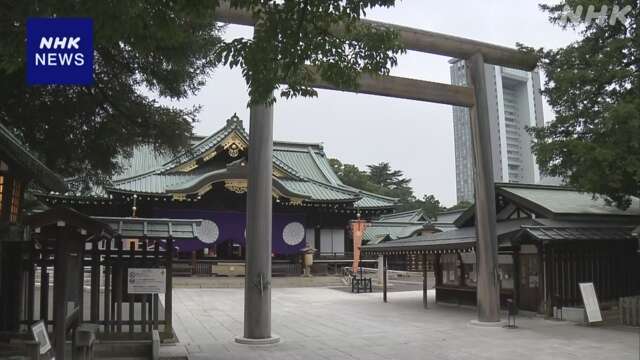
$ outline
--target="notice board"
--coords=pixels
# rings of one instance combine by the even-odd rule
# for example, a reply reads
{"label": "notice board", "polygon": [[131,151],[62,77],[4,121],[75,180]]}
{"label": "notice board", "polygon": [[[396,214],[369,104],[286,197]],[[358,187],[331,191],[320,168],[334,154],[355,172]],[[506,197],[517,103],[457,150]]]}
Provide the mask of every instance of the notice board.
{"label": "notice board", "polygon": [[163,268],[129,268],[127,276],[127,289],[129,294],[156,294],[165,293],[166,289],[166,270]]}
{"label": "notice board", "polygon": [[588,322],[590,323],[603,321],[594,285],[593,283],[580,283],[579,285],[587,317]]}

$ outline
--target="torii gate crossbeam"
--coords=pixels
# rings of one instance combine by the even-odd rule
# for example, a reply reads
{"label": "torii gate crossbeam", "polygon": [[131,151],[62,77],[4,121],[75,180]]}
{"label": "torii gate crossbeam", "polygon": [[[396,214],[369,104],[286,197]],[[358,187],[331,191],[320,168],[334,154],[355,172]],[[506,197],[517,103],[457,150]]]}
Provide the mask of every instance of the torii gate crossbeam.
{"label": "torii gate crossbeam", "polygon": [[[486,63],[528,71],[535,69],[537,62],[536,56],[510,48],[423,30],[367,20],[360,20],[371,25],[392,28],[399,32],[401,40],[408,50],[447,56],[466,60],[468,79],[468,86],[458,86],[397,77],[361,75],[358,90],[337,88],[319,79],[312,86],[322,88],[439,103],[470,108],[475,186],[476,230],[476,259],[478,270],[477,299],[478,323],[500,323],[499,288],[497,274],[498,263],[493,165],[491,156],[490,119],[488,108],[484,67]],[[255,161],[264,161],[269,163],[273,149],[272,134],[273,108],[260,105],[251,107],[250,126],[251,131],[247,209],[247,262],[246,267],[244,337],[236,340],[245,343],[273,343],[279,340],[271,334],[271,236],[271,218],[272,210],[270,185],[272,176],[269,166],[251,165]],[[254,26],[256,21],[250,12],[231,8],[227,2],[221,2],[220,7],[216,8],[216,19],[224,23]],[[341,32],[339,25],[332,31]]]}

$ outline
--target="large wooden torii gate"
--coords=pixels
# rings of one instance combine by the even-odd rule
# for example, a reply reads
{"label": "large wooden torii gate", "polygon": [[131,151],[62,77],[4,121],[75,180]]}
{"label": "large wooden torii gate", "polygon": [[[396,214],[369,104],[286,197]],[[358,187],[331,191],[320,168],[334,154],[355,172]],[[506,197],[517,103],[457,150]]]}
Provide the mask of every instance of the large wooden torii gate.
{"label": "large wooden torii gate", "polygon": [[[459,86],[399,77],[362,75],[359,81],[358,93],[416,100],[470,108],[475,186],[476,228],[477,235],[476,254],[478,270],[477,295],[478,322],[488,324],[500,322],[497,250],[494,179],[491,149],[490,119],[486,89],[485,63],[528,71],[535,69],[538,60],[535,55],[522,52],[514,49],[434,32],[367,20],[360,20],[364,23],[393,29],[399,32],[402,43],[409,50],[446,56],[466,60],[468,86]],[[250,135],[249,169],[247,199],[247,225],[244,336],[235,340],[241,343],[267,344],[276,342],[280,339],[271,333],[271,240],[272,200],[271,189],[273,138],[273,108],[263,104],[250,107]],[[251,12],[232,8],[225,2],[221,2],[220,7],[216,8],[216,19],[223,23],[254,26],[256,21]],[[347,91],[354,90],[337,88],[323,81],[319,80],[312,85],[317,88]],[[336,34],[341,29],[336,25]]]}

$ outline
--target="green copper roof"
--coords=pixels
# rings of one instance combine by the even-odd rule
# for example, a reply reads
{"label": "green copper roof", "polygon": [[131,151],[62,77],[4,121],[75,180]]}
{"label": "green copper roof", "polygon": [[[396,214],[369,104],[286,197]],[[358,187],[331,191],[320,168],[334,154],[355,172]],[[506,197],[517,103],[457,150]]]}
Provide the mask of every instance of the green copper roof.
{"label": "green copper roof", "polygon": [[27,148],[21,141],[17,139],[13,133],[7,128],[0,123],[0,151],[7,157],[6,161],[11,161],[14,165],[19,167],[40,185],[52,191],[65,192],[65,184],[62,178],[47,167],[33,154]]}
{"label": "green copper roof", "polygon": [[378,221],[383,222],[426,222],[427,220],[423,214],[423,210],[419,209],[418,209],[408,211],[389,214],[380,216]]}
{"label": "green copper roof", "polygon": [[612,205],[607,204],[603,197],[594,198],[592,194],[579,192],[569,188],[546,186],[526,186],[507,184],[497,184],[499,191],[506,195],[512,195],[516,198],[521,198],[542,207],[555,214],[609,215],[640,216],[640,202],[638,198],[632,198],[632,204],[628,209],[622,210]]}
{"label": "green copper roof", "polygon": [[[190,149],[174,157],[155,154],[150,146],[143,145],[134,150],[133,158],[121,161],[124,172],[113,178],[111,186],[104,188],[108,192],[120,192],[165,195],[178,194],[192,194],[207,181],[217,182],[236,179],[246,179],[246,174],[240,174],[229,170],[231,165],[238,162],[246,163],[246,159],[241,158],[227,165],[227,171],[221,164],[205,160],[212,149],[220,153],[228,136],[236,136],[248,145],[249,135],[245,130],[240,119],[235,115],[227,121],[225,126],[210,136],[199,138]],[[310,202],[329,202],[346,204],[353,207],[365,209],[388,209],[394,206],[396,199],[369,193],[343,184],[334,172],[320,144],[274,141],[273,164],[276,175],[274,179],[274,187],[279,194],[297,201]],[[192,164],[194,159],[199,159],[197,167],[183,166]]]}

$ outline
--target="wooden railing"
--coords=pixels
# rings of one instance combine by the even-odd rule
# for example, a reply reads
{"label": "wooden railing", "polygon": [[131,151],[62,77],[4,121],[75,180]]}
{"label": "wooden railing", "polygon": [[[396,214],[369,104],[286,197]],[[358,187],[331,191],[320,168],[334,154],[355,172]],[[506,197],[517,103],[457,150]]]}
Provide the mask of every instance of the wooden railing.
{"label": "wooden railing", "polygon": [[[174,276],[212,276],[217,275],[215,272],[215,265],[226,264],[224,263],[244,264],[244,260],[232,260],[234,261],[201,259],[194,260],[190,259],[176,259],[174,262]],[[302,264],[288,260],[273,260],[272,265],[272,272],[273,276],[299,276],[302,272]]]}

